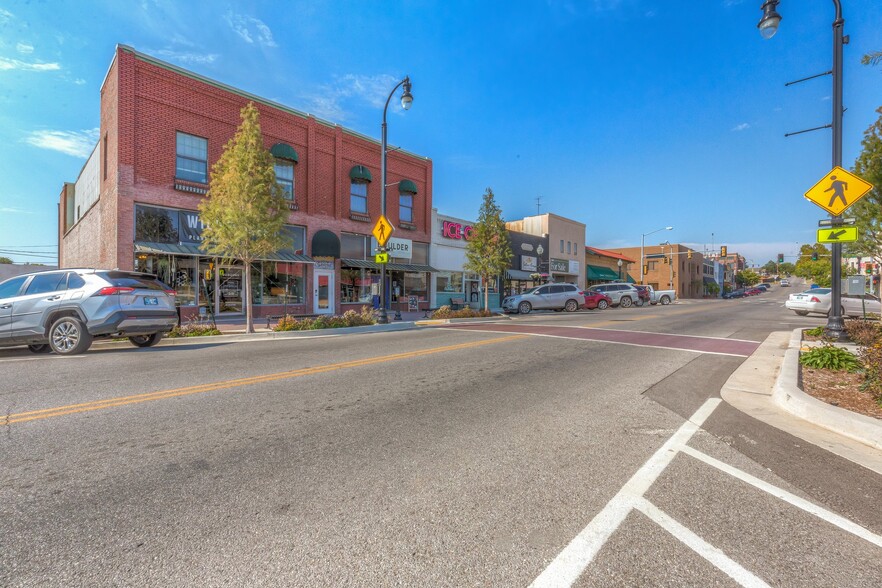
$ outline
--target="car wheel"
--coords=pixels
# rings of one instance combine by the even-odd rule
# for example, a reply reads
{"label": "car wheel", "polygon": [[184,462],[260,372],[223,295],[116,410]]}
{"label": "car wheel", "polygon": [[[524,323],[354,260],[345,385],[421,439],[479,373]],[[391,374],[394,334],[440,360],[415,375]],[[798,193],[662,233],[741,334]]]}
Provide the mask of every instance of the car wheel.
{"label": "car wheel", "polygon": [[631,298],[627,296],[623,296],[620,300],[620,305],[621,307],[626,308],[631,307],[633,302]]}
{"label": "car wheel", "polygon": [[666,295],[661,297],[660,302],[663,305],[668,305],[672,302],[669,296]]}
{"label": "car wheel", "polygon": [[644,305],[644,301],[642,298],[638,298],[635,304],[637,307],[641,307]]}
{"label": "car wheel", "polygon": [[606,310],[609,306],[608,302],[605,300],[600,300],[597,304],[597,308],[601,310]]}
{"label": "car wheel", "polygon": [[795,313],[800,316],[806,316],[808,315],[808,311],[796,310]]}
{"label": "car wheel", "polygon": [[521,302],[518,306],[518,312],[521,314],[528,314],[531,312],[532,308],[529,302]]}
{"label": "car wheel", "polygon": [[574,300],[568,300],[565,305],[564,309],[568,312],[572,312],[577,311],[579,307],[578,303]]}
{"label": "car wheel", "polygon": [[32,352],[38,354],[42,354],[49,353],[53,350],[49,344],[34,344],[28,345],[28,349]]}
{"label": "car wheel", "polygon": [[145,348],[146,347],[151,347],[157,344],[163,338],[163,333],[152,333],[154,334],[134,336],[129,337],[130,342],[137,347]]}
{"label": "car wheel", "polygon": [[61,355],[72,355],[85,352],[91,346],[92,340],[92,335],[88,333],[82,321],[75,317],[60,317],[52,326],[49,333],[49,343],[53,351]]}

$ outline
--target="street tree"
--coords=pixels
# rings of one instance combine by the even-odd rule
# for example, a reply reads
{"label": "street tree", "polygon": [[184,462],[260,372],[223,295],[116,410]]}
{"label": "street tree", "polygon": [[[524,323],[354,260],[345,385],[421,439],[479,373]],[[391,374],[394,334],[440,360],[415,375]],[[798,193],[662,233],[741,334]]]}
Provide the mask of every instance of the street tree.
{"label": "street tree", "polygon": [[855,217],[860,239],[846,247],[846,254],[852,256],[866,258],[876,263],[882,262],[882,107],[876,110],[881,116],[865,131],[862,143],[862,150],[855,162],[853,171],[875,187],[850,208],[848,214]]}
{"label": "street tree", "polygon": [[7,257],[0,257],[0,264],[12,264],[14,263],[12,259]]}
{"label": "street tree", "polygon": [[254,333],[252,309],[251,265],[254,261],[265,258],[276,251],[290,245],[282,235],[282,228],[289,214],[274,172],[274,159],[265,147],[260,127],[258,110],[252,102],[241,109],[241,123],[234,137],[228,141],[219,160],[213,165],[208,195],[199,205],[202,219],[205,224],[202,247],[207,253],[242,262],[243,267],[247,332]]}
{"label": "street tree", "polygon": [[[832,257],[831,252],[825,245],[818,243],[813,244],[805,244],[801,246],[799,256],[793,273],[823,287],[830,287],[832,282],[831,280],[832,268]],[[843,265],[841,277],[844,277],[846,268]]]}
{"label": "street tree", "polygon": [[745,269],[736,274],[735,279],[736,283],[739,287],[755,285],[761,281],[761,276],[751,269]]}
{"label": "street tree", "polygon": [[471,237],[467,244],[465,269],[479,275],[484,293],[484,300],[483,309],[489,309],[489,285],[503,275],[509,265],[512,254],[510,242],[500,207],[497,205],[491,188],[487,188],[484,194],[477,222],[473,227]]}

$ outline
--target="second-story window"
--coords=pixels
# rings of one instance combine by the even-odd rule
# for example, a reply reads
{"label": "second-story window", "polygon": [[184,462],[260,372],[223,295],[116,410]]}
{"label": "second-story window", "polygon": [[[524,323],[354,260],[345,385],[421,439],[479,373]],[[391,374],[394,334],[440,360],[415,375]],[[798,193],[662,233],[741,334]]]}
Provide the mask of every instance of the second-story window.
{"label": "second-story window", "polygon": [[207,168],[207,139],[177,131],[176,150],[176,178],[206,184],[208,183]]}
{"label": "second-story window", "polygon": [[274,162],[274,168],[277,182],[282,191],[284,199],[294,202],[295,197],[294,189],[295,185],[294,180],[294,162],[289,160],[276,158]]}
{"label": "second-story window", "polygon": [[350,196],[350,212],[367,214],[367,188],[368,184],[366,182],[352,181],[351,183]]}

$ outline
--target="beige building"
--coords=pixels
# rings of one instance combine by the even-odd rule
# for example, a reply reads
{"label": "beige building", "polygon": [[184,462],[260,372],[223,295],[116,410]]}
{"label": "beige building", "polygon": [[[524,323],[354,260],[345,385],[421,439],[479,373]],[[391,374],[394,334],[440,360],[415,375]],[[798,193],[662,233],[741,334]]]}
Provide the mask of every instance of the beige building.
{"label": "beige building", "polygon": [[586,283],[585,254],[585,244],[586,224],[549,213],[527,217],[521,220],[507,222],[506,227],[510,230],[538,236],[548,236],[549,242],[548,251],[543,253],[539,259],[540,273],[546,273],[554,281],[576,284],[580,288],[584,288]]}

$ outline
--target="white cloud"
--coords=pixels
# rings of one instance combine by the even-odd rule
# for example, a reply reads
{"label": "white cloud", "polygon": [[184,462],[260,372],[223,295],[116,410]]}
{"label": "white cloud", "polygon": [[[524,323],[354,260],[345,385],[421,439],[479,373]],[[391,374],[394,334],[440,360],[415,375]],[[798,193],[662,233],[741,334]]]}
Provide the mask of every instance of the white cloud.
{"label": "white cloud", "polygon": [[645,17],[650,18],[652,18],[656,16],[657,14],[658,13],[654,10],[650,10],[645,13]]}
{"label": "white cloud", "polygon": [[76,78],[73,83],[77,85],[85,85],[87,81],[81,78]]}
{"label": "white cloud", "polygon": [[821,98],[821,101],[829,101],[833,98],[830,96],[825,96]]}
{"label": "white cloud", "polygon": [[723,0],[723,5],[727,7],[729,7],[741,4],[745,0]]}
{"label": "white cloud", "polygon": [[34,52],[34,48],[31,44],[23,43],[19,42],[16,46],[16,50],[20,53],[24,55],[28,55]]}
{"label": "white cloud", "polygon": [[0,24],[4,24],[13,18],[14,16],[13,14],[1,8],[0,9]]}
{"label": "white cloud", "polygon": [[742,123],[730,129],[733,131],[743,131],[747,129],[751,126],[749,123]]}
{"label": "white cloud", "polygon": [[212,64],[218,59],[219,55],[217,54],[182,51],[177,51],[169,49],[153,50],[147,49],[146,52],[161,58],[188,65],[201,64]]}
{"label": "white cloud", "polygon": [[19,214],[33,214],[33,211],[18,208],[10,207],[0,207],[0,213]]}
{"label": "white cloud", "polygon": [[61,66],[57,63],[29,63],[14,59],[11,59],[0,57],[0,71],[9,70],[34,71],[56,71],[61,69]]}
{"label": "white cloud", "polygon": [[31,132],[23,141],[38,148],[58,151],[73,156],[86,158],[90,155],[99,137],[99,128],[79,131],[55,131],[47,130]]}
{"label": "white cloud", "polygon": [[264,22],[256,18],[246,15],[236,14],[230,11],[226,14],[225,19],[233,31],[249,44],[256,43],[265,47],[277,47],[270,29]]}
{"label": "white cloud", "polygon": [[[334,82],[320,87],[318,92],[304,97],[309,104],[307,110],[311,113],[321,117],[339,121],[344,120],[349,116],[343,103],[347,101],[365,102],[375,109],[382,109],[391,91],[401,79],[385,74],[371,76],[355,74],[347,74],[335,78]],[[402,110],[399,102],[393,99],[390,103],[390,109],[394,112]]]}

